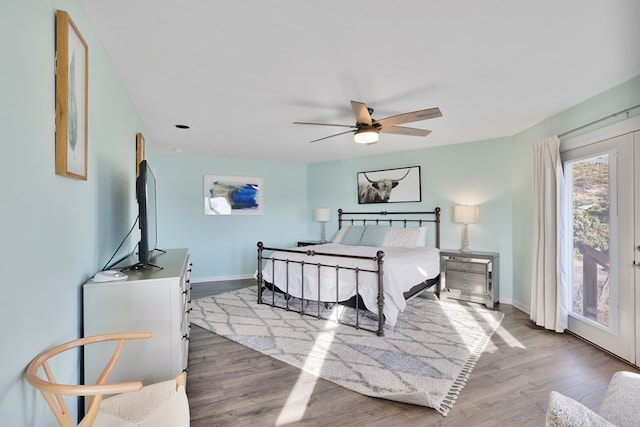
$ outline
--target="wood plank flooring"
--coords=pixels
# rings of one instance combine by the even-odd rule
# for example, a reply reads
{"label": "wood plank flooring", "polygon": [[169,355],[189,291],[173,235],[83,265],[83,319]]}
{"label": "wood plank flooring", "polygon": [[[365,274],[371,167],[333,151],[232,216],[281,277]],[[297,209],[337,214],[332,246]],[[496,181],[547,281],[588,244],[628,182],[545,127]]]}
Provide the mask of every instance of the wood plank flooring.
{"label": "wood plank flooring", "polygon": [[[597,411],[612,374],[620,370],[636,371],[634,368],[569,334],[559,334],[538,328],[530,322],[527,314],[509,305],[501,304],[496,308],[505,313],[505,318],[478,362],[467,384],[447,417],[443,417],[433,409],[368,397],[343,388],[323,379],[310,378],[300,370],[196,326],[192,327],[189,354],[189,369],[187,390],[190,406],[192,426],[352,426],[544,426],[549,392],[556,389]],[[253,280],[193,284],[192,299],[255,284]]]}

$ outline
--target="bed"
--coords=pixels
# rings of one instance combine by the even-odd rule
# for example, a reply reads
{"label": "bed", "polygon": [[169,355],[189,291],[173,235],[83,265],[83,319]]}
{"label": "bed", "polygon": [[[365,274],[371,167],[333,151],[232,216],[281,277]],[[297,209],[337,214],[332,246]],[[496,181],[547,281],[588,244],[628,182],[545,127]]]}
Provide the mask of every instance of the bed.
{"label": "bed", "polygon": [[[311,246],[292,248],[277,248],[265,246],[262,242],[258,242],[258,267],[256,273],[259,303],[294,311],[324,319],[324,309],[335,304],[355,307],[355,314],[346,321],[338,319],[342,323],[383,335],[385,322],[394,327],[399,313],[405,309],[407,300],[428,289],[439,293],[440,208],[436,207],[433,211],[403,212],[348,212],[338,209],[338,222],[339,230],[332,242]],[[361,320],[361,309],[376,317],[375,326],[367,327]]]}

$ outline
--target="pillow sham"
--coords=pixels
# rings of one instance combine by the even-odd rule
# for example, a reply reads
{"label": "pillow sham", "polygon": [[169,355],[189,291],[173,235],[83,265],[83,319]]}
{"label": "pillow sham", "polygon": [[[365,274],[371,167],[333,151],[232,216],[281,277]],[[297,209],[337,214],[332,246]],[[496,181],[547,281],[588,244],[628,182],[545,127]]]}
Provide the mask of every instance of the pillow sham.
{"label": "pillow sham", "polygon": [[416,247],[421,247],[426,246],[427,231],[427,227],[418,227],[419,231],[418,238],[417,237]]}
{"label": "pillow sham", "polygon": [[364,246],[371,246],[378,247],[382,246],[385,239],[391,227],[387,225],[366,225],[359,243],[357,245]]}
{"label": "pillow sham", "polygon": [[361,239],[365,226],[349,226],[342,238],[340,243],[346,245],[358,245]]}
{"label": "pillow sham", "polygon": [[425,246],[426,238],[426,227],[421,227],[417,228],[390,228],[382,246],[412,248],[421,246]]}

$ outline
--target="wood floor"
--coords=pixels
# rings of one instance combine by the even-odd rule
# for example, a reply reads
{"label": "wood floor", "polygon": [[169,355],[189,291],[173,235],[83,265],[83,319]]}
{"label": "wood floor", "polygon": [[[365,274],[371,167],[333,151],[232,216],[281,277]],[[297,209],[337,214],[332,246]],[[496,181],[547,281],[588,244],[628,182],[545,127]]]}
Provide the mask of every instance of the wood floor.
{"label": "wood floor", "polygon": [[[192,327],[189,354],[189,369],[187,390],[193,427],[210,426],[353,426],[543,426],[550,390],[560,391],[597,411],[612,374],[620,370],[635,371],[632,367],[568,334],[558,334],[535,327],[529,320],[528,315],[509,305],[503,304],[497,307],[506,317],[478,362],[468,382],[448,416],[444,417],[432,409],[363,396],[322,379],[310,378],[300,370],[196,326]],[[217,282],[193,285],[193,299],[256,283],[252,280]]]}

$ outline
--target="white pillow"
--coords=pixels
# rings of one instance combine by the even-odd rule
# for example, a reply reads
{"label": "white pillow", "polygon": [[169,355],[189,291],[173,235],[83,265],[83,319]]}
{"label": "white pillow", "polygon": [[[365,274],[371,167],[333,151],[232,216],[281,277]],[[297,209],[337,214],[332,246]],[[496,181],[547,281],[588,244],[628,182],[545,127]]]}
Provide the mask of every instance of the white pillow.
{"label": "white pillow", "polygon": [[419,234],[417,238],[416,247],[421,247],[426,246],[427,231],[427,227],[423,226],[424,227],[419,227]]}
{"label": "white pillow", "polygon": [[332,241],[332,243],[336,243],[337,244],[341,243],[343,237],[349,227],[350,226],[345,226],[338,230]]}
{"label": "white pillow", "polygon": [[[418,228],[389,228],[383,241],[381,246],[402,247],[421,247],[426,246],[427,227],[423,226]],[[343,226],[336,234],[331,243],[341,244],[343,238],[350,226]]]}
{"label": "white pillow", "polygon": [[412,248],[417,246],[418,239],[421,231],[417,228],[390,228],[384,241],[382,246],[395,247],[399,247]]}

